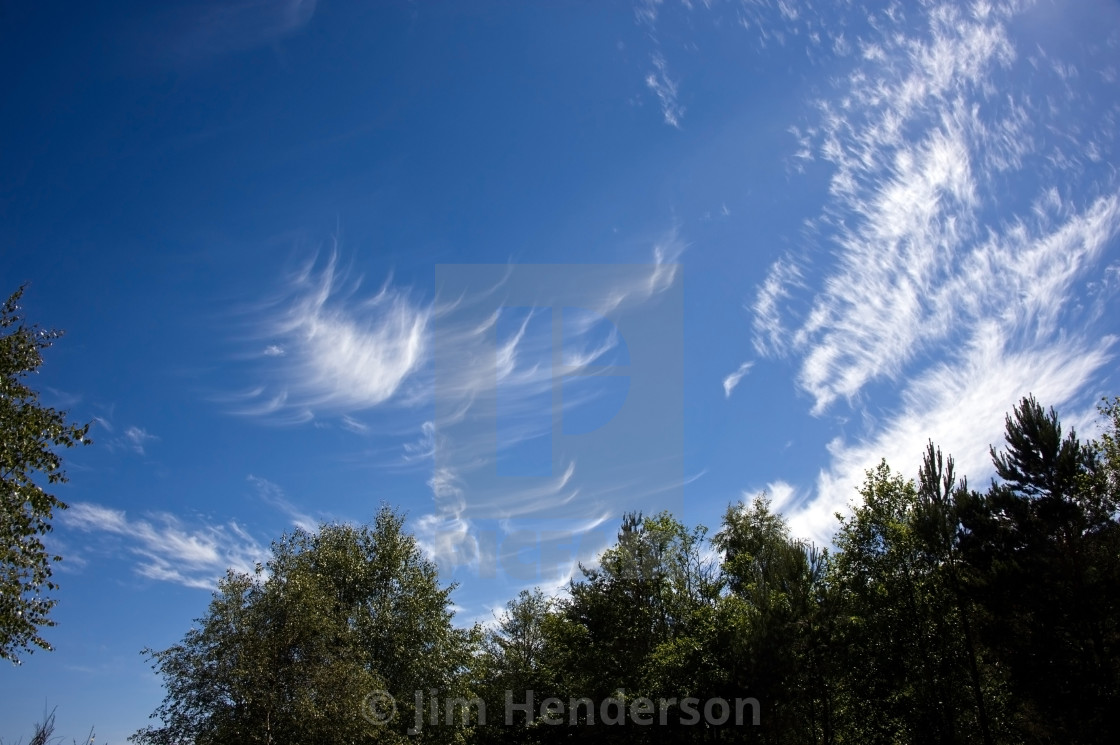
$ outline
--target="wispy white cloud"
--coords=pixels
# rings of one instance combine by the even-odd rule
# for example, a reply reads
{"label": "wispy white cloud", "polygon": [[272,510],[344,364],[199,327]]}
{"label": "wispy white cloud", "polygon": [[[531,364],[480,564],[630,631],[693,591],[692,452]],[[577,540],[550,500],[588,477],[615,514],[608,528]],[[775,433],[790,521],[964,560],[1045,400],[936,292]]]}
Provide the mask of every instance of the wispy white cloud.
{"label": "wispy white cloud", "polygon": [[790,296],[793,288],[804,288],[800,269],[790,258],[784,257],[772,265],[764,281],[757,291],[756,298],[749,308],[752,312],[753,346],[760,355],[776,357],[786,354],[789,344],[789,335],[782,313],[782,302]]}
{"label": "wispy white cloud", "polygon": [[434,560],[450,575],[467,573],[476,577],[516,586],[514,590],[538,587],[551,596],[566,591],[570,579],[578,574],[580,565],[595,566],[602,550],[610,544],[610,535],[604,526],[619,517],[608,509],[581,519],[559,520],[494,520],[457,522],[439,519],[436,515],[426,516],[415,525],[418,541],[427,555]]}
{"label": "wispy white cloud", "polygon": [[815,411],[822,412],[838,397],[852,398],[869,382],[883,377],[896,379],[915,355],[953,329],[953,307],[936,296],[957,267],[955,259],[975,239],[981,203],[974,154],[989,147],[987,133],[969,124],[974,111],[963,96],[984,98],[991,67],[1009,63],[1014,56],[1002,25],[969,22],[946,9],[932,13],[931,38],[898,40],[890,58],[871,71],[860,68],[853,73],[841,104],[822,103],[821,155],[836,167],[831,185],[834,238],[840,249],[838,268],[826,282],[792,341],[804,355],[798,382],[816,399]]}
{"label": "wispy white cloud", "polygon": [[732,373],[725,377],[722,384],[725,394],[725,398],[729,398],[742,379],[750,370],[754,364],[753,360],[743,363]]}
{"label": "wispy white cloud", "polygon": [[[431,512],[416,518],[417,532],[430,554],[445,559],[470,556],[466,548],[476,519],[528,519],[578,501],[581,512],[598,514],[621,495],[638,500],[650,487],[624,468],[604,479],[594,478],[571,457],[560,458],[557,476],[527,483],[494,475],[499,462],[521,444],[553,435],[553,391],[558,379],[572,382],[563,389],[562,413],[589,408],[602,397],[617,355],[624,359],[623,341],[611,318],[646,318],[649,306],[673,307],[662,299],[680,286],[680,257],[687,244],[673,228],[652,243],[652,260],[644,265],[601,265],[564,272],[548,266],[452,266],[431,300],[423,300],[387,281],[374,293],[362,293],[360,280],[339,265],[337,254],[296,274],[279,298],[248,313],[257,330],[251,349],[260,349],[264,340],[283,349],[284,355],[246,354],[244,360],[262,381],[237,396],[226,396],[237,412],[282,422],[303,422],[333,416],[345,428],[374,438],[389,417],[395,435],[415,431],[416,423],[400,424],[435,404],[436,418],[421,422],[419,437],[400,445],[384,466],[430,468]],[[502,449],[495,450],[494,412],[502,416]],[[562,322],[562,338],[554,336],[556,320]],[[654,469],[645,463],[646,481]]]}
{"label": "wispy white cloud", "polygon": [[283,512],[291,521],[294,526],[311,533],[317,532],[320,521],[304,512],[291,503],[280,486],[266,479],[252,475],[248,475],[247,479],[256,490],[259,497],[268,504]]}
{"label": "wispy white cloud", "polygon": [[228,569],[244,572],[252,571],[256,563],[268,560],[269,552],[235,522],[220,525],[187,527],[175,516],[165,513],[154,515],[147,519],[130,519],[124,511],[111,509],[92,503],[76,503],[61,515],[61,521],[70,528],[89,533],[101,533],[118,537],[130,552],[140,557],[136,572],[149,579],[171,582],[194,588],[213,589],[216,581]]}
{"label": "wispy white cloud", "polygon": [[1085,391],[1092,389],[1094,376],[1114,358],[1115,336],[1098,339],[1071,337],[1043,347],[1021,344],[1006,336],[996,321],[982,325],[958,358],[933,366],[907,387],[900,410],[874,429],[870,435],[850,442],[837,437],[828,447],[832,462],[818,476],[815,493],[788,513],[795,534],[828,544],[837,528],[833,514],[845,511],[855,500],[866,473],[882,459],[907,478],[915,478],[926,443],[931,440],[956,459],[958,474],[969,476],[978,488],[994,473],[988,457],[988,445],[1002,447],[1004,417],[1024,394],[1032,393],[1046,405],[1062,409],[1065,422],[1086,420],[1095,401],[1085,401]]}
{"label": "wispy white cloud", "polygon": [[343,415],[341,419],[342,426],[346,429],[357,434],[367,434],[370,430],[370,426],[348,415]]}
{"label": "wispy white cloud", "polygon": [[[161,439],[142,427],[135,425],[129,425],[121,434],[113,436],[103,442],[111,452],[123,451],[135,453],[142,456],[146,455],[146,444],[157,442]],[[115,432],[115,428],[111,421],[102,417],[95,417],[94,420],[98,427],[102,428],[112,436]]]}
{"label": "wispy white cloud", "polygon": [[780,480],[767,483],[765,491],[769,496],[771,503],[771,508],[776,512],[782,512],[795,502],[798,494],[797,488],[790,483]]}
{"label": "wispy white cloud", "polygon": [[[431,311],[433,366],[441,372],[434,384],[437,418],[423,425],[420,439],[404,448],[407,463],[432,457],[431,488],[435,509],[417,520],[418,533],[430,554],[451,566],[475,566],[478,520],[495,519],[525,521],[575,510],[582,514],[611,513],[610,505],[624,496],[636,499],[650,487],[620,463],[614,474],[581,465],[574,456],[557,460],[555,475],[523,479],[498,476],[499,461],[519,445],[554,435],[553,389],[559,378],[573,384],[564,388],[560,415],[594,405],[602,379],[584,371],[612,365],[623,341],[609,317],[637,316],[679,283],[679,259],[686,245],[675,229],[655,241],[649,266],[596,267],[587,271],[557,272],[545,267],[510,267],[502,283],[492,283],[493,271],[479,273],[480,280],[456,279],[469,288],[447,303],[434,302]],[[503,424],[499,449],[495,448],[494,412],[498,410]],[[521,315],[494,313],[495,302],[510,311],[530,304]],[[558,319],[562,328],[562,343],[553,333]],[[578,298],[574,308],[556,297]]]}
{"label": "wispy white cloud", "polygon": [[741,505],[745,508],[749,507],[756,496],[763,496],[768,500],[771,511],[778,513],[784,513],[792,505],[797,503],[800,492],[798,487],[783,480],[777,480],[766,483],[764,487],[743,491]]}
{"label": "wispy white cloud", "polygon": [[1114,172],[1090,169],[1099,143],[1116,142],[1115,117],[1105,114],[1091,134],[1063,126],[1062,107],[1092,107],[1091,96],[1076,87],[1084,76],[1071,66],[1032,50],[1035,85],[1043,75],[1062,104],[1017,86],[1016,66],[1024,64],[1010,31],[1014,14],[1029,11],[1029,3],[976,3],[968,8],[937,2],[913,17],[877,11],[870,20],[874,33],[855,38],[861,56],[832,98],[818,102],[819,120],[794,130],[798,161],[818,158],[833,167],[828,200],[812,226],[833,251],[798,265],[823,264],[823,275],[808,277],[785,257],[775,262],[752,303],[755,350],[762,355],[793,358],[798,367],[797,385],[812,396],[814,414],[826,413],[843,401],[857,409],[870,384],[889,383],[900,398],[898,406],[880,405],[876,417],[863,409],[864,433],[832,442],[814,493],[797,500],[793,525],[805,535],[827,541],[835,527],[833,513],[847,504],[868,470],[882,458],[911,476],[926,440],[931,437],[956,457],[962,473],[988,474],[987,446],[1000,440],[1004,412],[1029,391],[1048,404],[1079,406],[1110,358],[1114,337],[1088,330],[1106,314],[1110,297],[1099,265],[1120,232],[1120,197]]}
{"label": "wispy white cloud", "polygon": [[[265,415],[300,413],[300,421],[331,411],[352,412],[393,403],[409,408],[428,404],[431,391],[425,367],[431,360],[432,323],[444,318],[439,343],[444,353],[456,360],[455,370],[440,377],[439,396],[454,402],[458,418],[465,416],[480,394],[493,390],[496,379],[512,400],[525,400],[550,391],[553,340],[548,329],[530,328],[533,312],[499,338],[496,356],[481,342],[495,333],[500,314],[493,312],[480,319],[462,310],[473,304],[492,304],[492,294],[503,292],[502,282],[475,290],[475,295],[421,302],[388,281],[370,298],[359,295],[361,282],[339,267],[336,252],[318,273],[311,264],[294,278],[284,295],[259,314],[265,317],[262,333],[284,337],[283,360],[275,360],[275,385],[260,385],[232,398],[241,413]],[[617,334],[598,335],[607,324],[604,313],[639,307],[679,283],[679,260],[688,245],[673,227],[651,245],[652,260],[644,267],[626,266],[607,279],[597,279],[588,287],[588,314],[578,322],[565,315],[564,365],[574,370],[597,363],[618,344]],[[360,429],[361,423],[344,413],[344,426]],[[434,422],[424,427],[424,440],[434,439]],[[471,319],[460,327],[445,320],[453,316]],[[505,279],[519,271],[516,265],[509,265]],[[549,308],[547,296],[537,300]]]}
{"label": "wispy white cloud", "polygon": [[407,442],[402,446],[404,452],[403,459],[405,463],[409,463],[427,460],[434,456],[437,445],[435,422],[431,421],[424,421],[421,426],[421,433],[419,439],[411,442]]}
{"label": "wispy white cloud", "polygon": [[663,55],[655,53],[652,57],[653,70],[648,73],[645,81],[647,86],[658,98],[665,123],[679,129],[685,113],[685,107],[678,102],[678,84],[670,76],[667,63]]}
{"label": "wispy white cloud", "polygon": [[679,228],[674,227],[661,239],[656,242],[653,247],[653,261],[648,286],[641,300],[647,299],[656,294],[666,291],[677,281],[680,257],[687,248],[687,244],[680,235]]}
{"label": "wispy white cloud", "polygon": [[158,441],[158,437],[137,426],[131,426],[124,432],[124,437],[134,451],[140,455],[144,455],[145,451],[144,447],[146,442]]}
{"label": "wispy white cloud", "polygon": [[639,0],[635,4],[634,10],[637,21],[651,28],[655,27],[658,17],[660,7],[663,3],[663,0]]}
{"label": "wispy white cloud", "polygon": [[283,345],[271,344],[266,350],[272,376],[278,380],[276,385],[261,385],[231,399],[240,413],[300,422],[312,418],[315,413],[337,412],[345,414],[367,409],[389,401],[420,366],[429,310],[387,282],[374,295],[359,295],[361,285],[338,268],[338,255],[334,252],[320,270],[312,262],[293,278],[285,295],[265,310],[264,334],[285,340]]}
{"label": "wispy white cloud", "polygon": [[[1052,188],[1043,192],[1043,202],[1059,205],[1052,213],[1022,218],[1006,215],[1002,229],[987,222],[988,209],[1006,204],[1002,172],[1022,168],[1036,135],[1025,96],[1012,94],[999,104],[991,75],[1016,60],[1004,23],[1008,8],[979,8],[969,16],[946,4],[931,9],[927,36],[906,36],[893,29],[849,78],[838,102],[822,102],[818,137],[821,157],[835,166],[825,218],[838,249],[838,262],[794,332],[787,332],[779,303],[789,296],[789,263],[784,259],[776,263],[754,302],[756,350],[774,355],[792,347],[801,355],[799,384],[815,398],[815,412],[823,412],[838,398],[852,399],[870,382],[882,379],[897,380],[920,354],[992,316],[1020,306],[1019,292],[1028,292],[1029,312],[1049,327],[1069,298],[1070,283],[1116,232],[1115,197],[1102,198],[1083,210],[1079,219]],[[1047,235],[1055,218],[1070,217],[1067,228]]]}

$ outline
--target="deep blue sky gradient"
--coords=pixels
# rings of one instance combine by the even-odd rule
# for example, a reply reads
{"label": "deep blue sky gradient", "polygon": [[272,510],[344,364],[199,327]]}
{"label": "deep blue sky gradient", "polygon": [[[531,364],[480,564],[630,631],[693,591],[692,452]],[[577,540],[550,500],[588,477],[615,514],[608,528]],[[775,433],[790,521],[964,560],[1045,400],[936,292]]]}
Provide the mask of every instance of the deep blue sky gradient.
{"label": "deep blue sky gradient", "polygon": [[[435,282],[437,264],[641,264],[650,285],[628,289],[634,313],[683,291],[679,482],[680,518],[716,528],[726,506],[765,488],[801,535],[827,543],[833,514],[850,500],[862,472],[883,457],[910,475],[928,436],[952,452],[979,485],[989,477],[985,456],[1011,403],[1031,391],[1085,431],[1099,395],[1120,393],[1114,362],[1120,264],[1118,163],[1120,6],[1114,2],[843,4],[823,9],[790,1],[457,3],[228,0],[209,2],[4,5],[0,26],[0,293],[29,282],[23,305],[30,320],[66,330],[34,382],[45,402],[93,424],[94,446],[64,454],[71,481],[57,491],[73,508],[58,518],[52,543],[63,555],[51,651],[0,671],[0,737],[26,739],[41,708],[58,706],[58,732],[69,739],[96,725],[99,742],[119,743],[143,724],[163,693],[138,651],[171,645],[205,609],[214,580],[228,565],[243,566],[294,524],[369,519],[383,502],[401,508],[456,590],[459,622],[484,622],[520,588],[539,582],[553,589],[613,533],[627,501],[592,495],[637,481],[593,479],[576,462],[571,482],[538,500],[514,494],[484,515],[473,513],[469,480],[441,481],[434,446],[465,457],[476,443],[431,440],[438,386],[427,345],[411,363],[395,345],[412,319],[425,340],[449,302]],[[524,529],[543,538],[520,556],[556,550],[570,559],[560,574],[530,578],[457,565],[439,548],[449,535],[510,541]],[[547,381],[514,377],[499,399],[539,429],[549,422]],[[570,413],[576,428],[611,417],[621,393],[594,379]],[[547,542],[548,519],[513,518],[515,505],[548,510],[574,487],[567,549]],[[535,357],[547,326],[528,333],[513,372],[528,375]],[[511,414],[509,453],[540,446]],[[314,346],[329,333],[343,334],[355,356]],[[611,337],[601,325],[573,338],[588,349]],[[383,399],[359,384],[385,377]],[[617,363],[624,340],[599,361]]]}

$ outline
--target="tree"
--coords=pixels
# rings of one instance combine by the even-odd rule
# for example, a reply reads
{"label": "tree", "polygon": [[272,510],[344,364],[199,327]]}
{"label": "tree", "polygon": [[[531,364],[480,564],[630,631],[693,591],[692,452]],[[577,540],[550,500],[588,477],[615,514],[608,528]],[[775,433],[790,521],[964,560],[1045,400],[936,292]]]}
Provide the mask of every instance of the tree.
{"label": "tree", "polygon": [[1063,440],[1061,425],[1056,412],[1052,407],[1047,414],[1032,394],[1024,398],[1005,419],[1006,452],[1000,452],[990,446],[990,453],[998,475],[1015,491],[1029,498],[1048,498],[1059,500],[1069,495],[1076,488],[1077,478],[1089,465],[1093,458],[1092,448],[1083,447],[1072,429]]}
{"label": "tree", "polygon": [[1000,482],[994,482],[985,494],[972,496],[960,511],[962,527],[961,553],[968,565],[969,582],[975,603],[985,613],[980,636],[1004,672],[1014,704],[1015,727],[1034,741],[1114,742],[1120,730],[1112,713],[1120,706],[1120,678],[1116,650],[1120,644],[1120,525],[1116,514],[1115,437],[1120,420],[1114,407],[1102,407],[1112,426],[1097,443],[1079,441],[1072,430],[1065,438],[1055,410],[1045,411],[1032,396],[1024,398],[1005,421],[1006,450],[990,449]]}
{"label": "tree", "polygon": [[[589,697],[592,701],[708,697],[710,671],[717,666],[711,646],[704,643],[712,628],[712,607],[719,590],[713,564],[703,555],[706,528],[689,529],[666,512],[651,516],[625,514],[615,545],[603,552],[596,568],[581,567],[582,579],[570,582],[568,597],[560,600],[549,628],[558,672],[557,694],[563,701],[571,697]],[[629,727],[590,728],[575,735],[596,742],[648,742],[654,735],[649,727]],[[670,724],[679,718],[678,708],[666,706]]]}
{"label": "tree", "polygon": [[535,727],[520,717],[515,717],[512,726],[505,726],[504,719],[507,690],[516,702],[524,701],[531,691],[538,702],[549,696],[557,696],[556,641],[550,633],[555,624],[555,601],[538,589],[522,590],[514,600],[509,601],[497,620],[496,628],[488,633],[479,668],[480,687],[490,715],[490,726],[478,729],[476,741],[482,743],[530,745],[549,737],[551,728]]}
{"label": "tree", "polygon": [[547,619],[553,611],[553,601],[537,588],[532,591],[522,590],[516,599],[509,602],[494,631],[488,635],[488,653],[493,662],[494,669],[506,684],[502,687],[516,691],[540,689],[541,678],[546,660],[546,633]]}
{"label": "tree", "polygon": [[893,472],[884,461],[868,474],[852,517],[842,518],[831,581],[840,593],[842,620],[838,632],[838,648],[845,657],[843,686],[844,726],[862,742],[951,743],[986,740],[987,713],[980,723],[966,641],[961,639],[960,609],[946,571],[948,555],[943,541],[929,539],[942,531],[929,528],[931,490],[952,488],[953,476],[940,470],[935,459],[923,466],[921,487]]}
{"label": "tree", "polygon": [[746,689],[766,704],[766,715],[760,734],[765,742],[830,742],[832,728],[830,695],[827,683],[829,614],[825,573],[828,562],[827,553],[791,537],[785,520],[772,510],[764,493],[751,502],[729,506],[713,542],[723,556],[721,570],[730,591],[719,599],[715,647],[720,650],[730,695]]}
{"label": "tree", "polygon": [[[162,719],[162,726],[144,728],[129,739],[149,745],[189,742],[201,745],[268,743],[350,743],[459,742],[466,730],[445,726],[443,704],[454,698],[471,699],[468,673],[479,632],[453,628],[449,587],[440,587],[436,566],[421,555],[414,538],[403,531],[403,517],[383,507],[372,528],[325,524],[314,534],[299,530],[273,543],[273,557],[252,574],[229,573],[219,584],[207,613],[180,643],[161,651],[145,650],[165,682],[166,697],[152,717]],[[439,724],[429,727],[426,709],[420,712],[425,725],[414,738],[405,733],[416,724],[415,691],[422,691],[426,708],[434,689],[439,703]]]}
{"label": "tree", "polygon": [[33,652],[35,647],[51,650],[49,643],[40,635],[40,629],[54,625],[48,614],[57,601],[46,594],[54,589],[51,564],[62,557],[48,554],[41,537],[50,532],[54,509],[66,509],[67,505],[42,487],[67,480],[56,449],[91,443],[87,436],[89,424],[81,426],[67,422],[67,413],[40,405],[38,393],[24,382],[29,375],[37,372],[42,363],[42,352],[63,335],[61,331],[40,329],[37,325],[27,325],[19,312],[23,286],[10,296],[0,311],[0,485],[0,657],[18,663],[20,651]]}
{"label": "tree", "polygon": [[976,708],[976,722],[984,745],[993,745],[992,725],[980,663],[979,647],[973,625],[975,611],[967,596],[961,574],[963,560],[960,549],[962,533],[960,517],[961,510],[974,501],[967,485],[967,479],[956,480],[954,460],[951,456],[946,460],[931,440],[927,447],[919,473],[917,508],[914,513],[915,535],[921,547],[942,576],[950,595],[954,599]]}

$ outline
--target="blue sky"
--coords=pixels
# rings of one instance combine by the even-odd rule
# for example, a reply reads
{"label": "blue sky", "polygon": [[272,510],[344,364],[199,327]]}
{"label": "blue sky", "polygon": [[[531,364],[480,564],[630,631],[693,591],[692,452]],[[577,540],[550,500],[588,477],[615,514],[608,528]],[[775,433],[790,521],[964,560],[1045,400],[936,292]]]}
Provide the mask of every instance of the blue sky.
{"label": "blue sky", "polygon": [[205,609],[216,576],[265,558],[269,542],[294,526],[370,519],[381,503],[398,506],[455,591],[459,621],[484,621],[523,586],[558,587],[611,536],[624,509],[664,509],[715,528],[726,505],[765,488],[798,534],[826,544],[864,471],[882,458],[909,475],[932,437],[978,485],[991,476],[986,456],[1012,403],[1030,391],[1088,434],[1099,396],[1120,393],[1115,367],[1120,269],[1120,178],[1116,172],[1120,99],[1120,5],[1114,2],[806,3],[795,0],[489,3],[227,0],[208,2],[7,5],[2,12],[3,114],[0,118],[0,264],[5,294],[29,281],[23,304],[30,319],[66,330],[36,381],[46,401],[93,425],[94,446],[65,454],[70,478],[51,545],[63,555],[52,653],[39,652],[0,673],[2,737],[26,737],[43,706],[58,706],[59,734],[119,742],[144,723],[163,693],[138,651],[173,644]]}

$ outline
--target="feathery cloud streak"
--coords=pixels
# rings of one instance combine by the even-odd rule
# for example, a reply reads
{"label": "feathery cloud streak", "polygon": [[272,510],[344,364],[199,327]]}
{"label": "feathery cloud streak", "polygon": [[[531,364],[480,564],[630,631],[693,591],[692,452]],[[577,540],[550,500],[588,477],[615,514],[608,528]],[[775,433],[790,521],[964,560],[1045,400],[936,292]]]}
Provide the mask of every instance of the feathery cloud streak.
{"label": "feathery cloud streak", "polygon": [[[478,518],[526,521],[572,514],[610,515],[620,498],[638,499],[651,494],[652,484],[626,467],[621,447],[615,468],[606,471],[593,455],[577,450],[565,451],[558,462],[551,462],[557,417],[564,419],[577,410],[589,410],[602,403],[605,388],[614,378],[597,372],[622,364],[629,383],[637,372],[626,361],[635,351],[608,319],[643,313],[660,303],[669,289],[679,287],[676,261],[685,245],[673,231],[653,248],[654,262],[648,266],[509,267],[502,282],[493,282],[494,267],[450,268],[445,281],[456,287],[454,303],[433,307],[436,422],[425,426],[423,439],[409,451],[431,453],[434,472],[430,483],[437,510],[419,522],[419,535],[435,556],[455,567],[480,551],[472,542]],[[519,462],[519,445],[536,440],[546,454],[545,471],[524,477],[502,473],[502,462]],[[652,474],[662,465],[646,464],[644,471]],[[495,414],[501,423],[495,440]]]}
{"label": "feathery cloud streak", "polygon": [[753,360],[741,364],[735,371],[724,378],[723,383],[725,398],[729,398],[742,379],[750,370],[754,364]]}
{"label": "feathery cloud streak", "polygon": [[[816,495],[797,507],[794,524],[819,541],[831,536],[832,513],[846,505],[868,469],[882,457],[907,474],[913,470],[926,438],[933,437],[957,455],[963,472],[990,473],[982,455],[999,439],[1004,411],[1030,390],[1052,405],[1076,402],[1110,358],[1113,337],[1089,331],[1105,312],[1108,282],[1090,282],[1120,229],[1120,199],[1115,176],[1100,166],[1102,153],[1116,150],[1115,104],[1096,102],[1066,65],[1041,50],[1019,49],[1010,31],[1018,14],[1030,13],[1030,4],[977,2],[965,7],[944,3],[928,6],[917,20],[894,10],[871,15],[872,33],[855,40],[859,58],[832,98],[819,101],[817,121],[799,128],[799,160],[818,158],[832,167],[828,201],[811,227],[835,248],[835,260],[820,277],[807,278],[809,265],[783,258],[773,265],[753,304],[754,347],[760,354],[791,359],[798,367],[797,384],[812,397],[814,414],[826,413],[842,400],[856,406],[870,383],[894,383],[901,398],[898,410],[853,442],[835,439],[829,449],[832,462],[819,477]],[[1063,126],[1062,107],[1093,108],[1096,127],[1083,132]],[[1047,98],[1016,84],[1025,65],[1053,91]]]}
{"label": "feathery cloud streak", "polygon": [[77,503],[61,515],[62,522],[69,527],[85,532],[94,532],[118,536],[127,546],[130,552],[140,557],[136,572],[149,579],[171,582],[193,588],[212,589],[228,568],[241,572],[251,572],[257,562],[264,562],[271,554],[235,522],[215,526],[185,527],[177,517],[164,513],[148,519],[130,519],[124,511],[111,509],[92,503]]}
{"label": "feathery cloud streak", "polygon": [[266,416],[279,421],[304,422],[321,413],[345,414],[371,408],[393,399],[407,379],[421,367],[424,351],[424,340],[430,309],[411,299],[406,291],[393,287],[388,281],[375,294],[361,294],[361,284],[338,267],[338,254],[333,253],[319,272],[312,261],[292,279],[282,297],[264,309],[265,323],[261,335],[284,342],[267,346],[264,361],[274,381],[272,385],[260,385],[237,399],[237,411],[244,414]]}
{"label": "feathery cloud streak", "polygon": [[[453,273],[450,291],[441,280],[435,297],[426,302],[388,280],[372,296],[351,273],[340,268],[337,254],[296,274],[279,298],[250,314],[259,327],[251,348],[280,349],[282,354],[247,353],[246,358],[264,381],[236,400],[235,411],[282,423],[300,423],[332,416],[341,427],[365,436],[372,427],[350,414],[375,408],[382,420],[407,421],[436,398],[438,418],[419,424],[419,438],[402,445],[397,467],[429,467],[434,512],[418,520],[418,533],[434,555],[448,557],[470,531],[472,515],[500,519],[527,518],[579,499],[588,509],[581,514],[599,514],[622,494],[635,500],[652,489],[633,473],[590,474],[590,461],[581,465],[573,455],[560,463],[558,473],[529,487],[515,479],[491,478],[501,456],[514,460],[518,445],[553,436],[557,363],[565,375],[561,413],[595,409],[616,379],[599,371],[620,363],[629,351],[608,317],[617,314],[639,316],[680,283],[677,259],[686,246],[673,229],[652,246],[653,261],[646,265],[593,265],[567,273],[579,278],[576,307],[557,306],[555,293],[572,293],[552,279],[562,273],[540,266],[481,267],[481,281],[464,283]],[[495,452],[494,411],[502,418],[502,448]],[[539,291],[526,292],[525,276],[538,277]],[[553,319],[563,319],[562,343],[559,347]],[[451,271],[470,274],[479,267],[468,265]]]}
{"label": "feathery cloud streak", "polygon": [[646,85],[658,98],[661,108],[663,119],[666,124],[679,129],[681,120],[685,113],[685,108],[678,102],[678,90],[677,83],[670,77],[667,63],[663,55],[656,53],[652,58],[653,70],[646,76]]}

